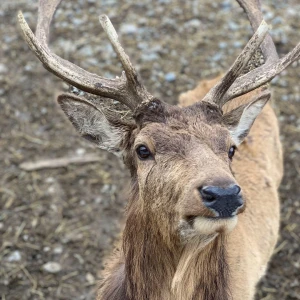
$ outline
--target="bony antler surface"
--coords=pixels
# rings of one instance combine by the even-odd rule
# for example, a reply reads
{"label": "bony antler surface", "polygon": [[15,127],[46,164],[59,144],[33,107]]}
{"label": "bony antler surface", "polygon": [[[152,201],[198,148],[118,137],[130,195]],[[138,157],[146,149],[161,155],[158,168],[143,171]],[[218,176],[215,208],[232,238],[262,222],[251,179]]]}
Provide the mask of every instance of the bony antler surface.
{"label": "bony antler surface", "polygon": [[39,18],[35,36],[30,29],[21,11],[18,13],[19,23],[23,32],[25,40],[31,49],[42,63],[46,69],[70,84],[86,92],[116,100],[124,104],[133,110],[142,102],[146,100],[149,101],[153,98],[139,80],[138,75],[121,45],[115,30],[108,17],[103,15],[100,18],[101,23],[112,44],[115,51],[125,71],[126,76],[122,76],[115,79],[109,79],[93,74],[58,56],[51,52],[48,46],[47,42],[49,34],[49,27],[55,11],[61,0],[52,1],[50,6],[47,0],[41,0],[39,3]]}
{"label": "bony antler surface", "polygon": [[227,92],[230,87],[242,72],[260,45],[263,41],[268,31],[268,27],[267,23],[263,20],[251,39],[249,41],[232,66],[218,84],[212,88],[208,94],[204,97],[204,101],[212,102],[222,107],[225,103],[223,99],[224,94]]}
{"label": "bony antler surface", "polygon": [[[274,43],[270,34],[266,33],[266,36],[261,45],[262,52],[265,60],[265,64],[240,77],[237,76],[232,82],[230,74],[235,65],[230,69],[227,73],[211,90],[204,98],[208,100],[217,103],[221,106],[232,99],[248,93],[249,92],[267,83],[289,66],[292,63],[300,58],[300,43],[297,44],[295,48],[282,58],[279,59]],[[253,29],[253,30],[257,30],[262,26],[260,25],[263,20],[263,16],[261,10],[261,5],[260,0],[237,0],[246,13]],[[224,87],[228,87],[226,91]],[[214,101],[211,99],[217,99]]]}

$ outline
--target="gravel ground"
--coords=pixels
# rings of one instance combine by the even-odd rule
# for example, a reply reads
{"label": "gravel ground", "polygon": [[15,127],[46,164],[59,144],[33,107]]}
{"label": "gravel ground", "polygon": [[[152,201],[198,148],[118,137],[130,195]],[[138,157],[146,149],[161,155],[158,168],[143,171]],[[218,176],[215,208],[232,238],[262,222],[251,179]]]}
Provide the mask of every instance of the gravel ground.
{"label": "gravel ground", "polygon": [[[119,160],[112,155],[92,147],[79,137],[58,108],[55,97],[59,91],[66,90],[67,86],[46,71],[30,51],[22,38],[16,22],[17,10],[22,9],[31,29],[36,25],[37,1],[28,0],[10,1],[2,0],[0,6],[1,25],[0,74],[0,146],[1,150],[0,173],[0,292],[1,300],[46,299],[94,299],[95,287],[102,265],[103,257],[111,251],[113,243],[118,235],[125,203],[129,175]],[[196,1],[147,0],[133,1],[102,0],[70,1],[64,0],[57,12],[51,36],[52,49],[58,54],[93,72],[109,77],[119,76],[121,68],[98,22],[98,16],[103,13],[108,14],[116,28],[124,47],[143,78],[150,92],[170,103],[176,103],[179,94],[194,87],[200,79],[216,76],[229,67],[251,35],[250,27],[242,11],[233,0],[213,1],[206,0]],[[285,152],[285,176],[281,187],[282,211],[281,236],[267,275],[259,286],[257,299],[271,300],[300,299],[300,192],[299,188],[300,170],[300,64],[298,61],[273,82],[273,96],[281,125],[281,131]],[[300,39],[299,0],[263,0],[266,20],[273,26],[272,33],[280,55],[287,53]],[[71,164],[66,167],[27,172],[20,168],[21,163],[44,159],[66,157],[81,157],[93,154],[95,163]]]}

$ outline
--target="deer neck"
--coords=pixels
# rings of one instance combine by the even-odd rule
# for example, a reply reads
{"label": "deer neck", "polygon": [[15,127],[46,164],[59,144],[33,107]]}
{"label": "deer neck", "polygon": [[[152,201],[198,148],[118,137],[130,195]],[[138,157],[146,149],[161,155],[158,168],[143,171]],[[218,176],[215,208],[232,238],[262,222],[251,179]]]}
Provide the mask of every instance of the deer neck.
{"label": "deer neck", "polygon": [[124,281],[128,295],[130,300],[144,299],[155,300],[206,300],[210,299],[219,300],[227,300],[231,299],[228,294],[228,268],[226,254],[226,242],[225,238],[222,234],[207,237],[194,237],[183,246],[178,239],[174,236],[167,237],[162,234],[161,227],[163,221],[159,223],[156,217],[146,214],[133,213],[128,215],[128,217],[123,235],[123,246],[125,262],[125,276]]}
{"label": "deer neck", "polygon": [[179,260],[180,251],[177,251],[178,246],[175,242],[170,242],[171,239],[166,239],[162,236],[161,231],[154,220],[147,214],[132,214],[128,216],[125,228],[123,234],[123,247],[125,262],[125,286],[130,300],[142,300],[140,299],[159,300],[164,299],[169,300],[170,289],[173,276],[176,270],[176,264]]}
{"label": "deer neck", "polygon": [[172,281],[172,290],[176,300],[208,300],[212,299],[217,300],[228,300],[232,299],[229,292],[229,280],[230,276],[229,271],[226,252],[226,238],[222,233],[216,236],[195,237],[187,243],[183,250]]}

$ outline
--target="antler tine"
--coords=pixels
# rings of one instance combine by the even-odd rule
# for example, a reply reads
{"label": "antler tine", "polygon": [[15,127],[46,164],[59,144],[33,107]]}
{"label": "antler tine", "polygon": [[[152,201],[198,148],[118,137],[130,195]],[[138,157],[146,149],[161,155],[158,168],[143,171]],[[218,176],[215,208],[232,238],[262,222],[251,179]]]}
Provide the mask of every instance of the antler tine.
{"label": "antler tine", "polygon": [[[86,92],[116,100],[124,104],[133,110],[143,101],[149,101],[154,97],[149,94],[144,86],[139,82],[137,73],[131,64],[129,58],[125,53],[118,40],[114,29],[108,18],[106,17],[110,24],[107,34],[111,41],[119,59],[124,67],[126,76],[122,76],[116,79],[108,79],[89,72],[64,59],[52,53],[47,44],[49,33],[49,28],[55,11],[61,0],[55,0],[51,1],[43,0],[39,0],[39,11],[38,24],[35,36],[29,27],[23,16],[22,12],[18,12],[19,23],[23,32],[25,40],[31,49],[42,63],[46,69],[70,84]],[[113,42],[111,39],[113,36]]]}
{"label": "antler tine", "polygon": [[223,97],[223,104],[229,101],[232,99],[247,93],[267,83],[289,66],[293,62],[300,59],[300,43],[298,43],[296,47],[286,55],[283,58],[279,59],[274,63],[265,64],[261,66],[238,78]]}
{"label": "antler tine", "polygon": [[138,73],[137,73],[128,56],[125,52],[120,43],[118,39],[118,37],[117,33],[110,20],[107,15],[100,15],[99,20],[111,43],[122,65],[128,80],[133,86],[140,86],[141,88],[145,88],[140,84]]}
{"label": "antler tine", "polygon": [[220,106],[224,105],[223,97],[227,91],[234,82],[241,74],[255,52],[260,45],[263,41],[268,31],[268,24],[263,20],[257,30],[247,44],[232,66],[222,79],[214,86],[204,98],[203,101],[215,103]]}
{"label": "antler tine", "polygon": [[[263,15],[261,9],[261,5],[260,0],[237,0],[237,1],[244,10],[247,15],[253,30],[256,31],[260,23],[263,19]],[[262,42],[261,47],[264,58],[266,63],[278,60],[278,56],[276,48],[272,39],[271,35],[268,33],[264,41]]]}
{"label": "antler tine", "polygon": [[[280,59],[279,59],[276,48],[271,36],[268,34],[261,45],[261,47],[265,60],[265,64],[238,78],[223,96],[223,104],[230,100],[247,93],[267,83],[289,66],[292,63],[300,59],[300,43],[297,44],[293,50]],[[261,10],[261,5],[260,0],[237,0],[240,5],[245,11],[253,29],[255,30],[263,16]]]}
{"label": "antler tine", "polygon": [[[232,99],[247,93],[267,83],[289,66],[292,63],[300,58],[300,43],[298,43],[294,49],[282,58],[279,59],[274,43],[270,35],[266,33],[266,37],[261,44],[262,51],[266,62],[261,66],[239,77],[244,65],[240,68],[234,66],[241,62],[238,62],[240,55],[234,64],[224,77],[211,90],[204,98],[203,100],[217,103],[222,107],[224,104]],[[254,30],[257,29],[256,34],[261,25],[258,26],[259,22],[264,19],[260,7],[260,0],[237,0],[238,2],[247,14],[251,24]],[[235,72],[235,67],[241,71]],[[230,73],[235,73],[235,76],[230,76]],[[246,65],[249,60],[245,60]],[[242,53],[246,50],[244,49]]]}
{"label": "antler tine", "polygon": [[41,0],[39,1],[38,14],[38,19],[37,23],[36,32],[35,34],[37,38],[42,44],[47,46],[47,44],[49,37],[49,28],[55,12],[57,8],[61,1],[62,0],[54,0],[50,1],[46,0]]}

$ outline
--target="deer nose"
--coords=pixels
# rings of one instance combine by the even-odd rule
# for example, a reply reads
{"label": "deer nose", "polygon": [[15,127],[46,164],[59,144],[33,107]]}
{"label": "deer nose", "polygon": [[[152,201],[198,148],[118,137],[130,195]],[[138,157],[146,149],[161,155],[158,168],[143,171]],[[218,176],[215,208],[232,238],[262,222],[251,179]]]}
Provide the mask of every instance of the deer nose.
{"label": "deer nose", "polygon": [[225,188],[216,186],[203,186],[198,189],[202,198],[204,205],[208,208],[216,213],[217,217],[226,218],[236,215],[238,209],[243,206],[244,202],[240,192],[241,188],[237,185],[231,185]]}

